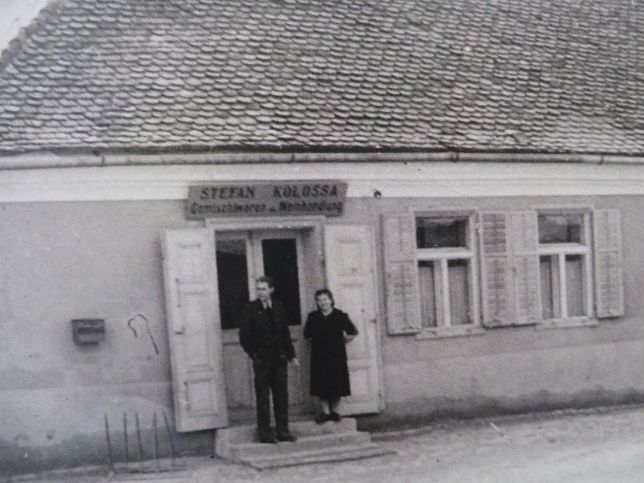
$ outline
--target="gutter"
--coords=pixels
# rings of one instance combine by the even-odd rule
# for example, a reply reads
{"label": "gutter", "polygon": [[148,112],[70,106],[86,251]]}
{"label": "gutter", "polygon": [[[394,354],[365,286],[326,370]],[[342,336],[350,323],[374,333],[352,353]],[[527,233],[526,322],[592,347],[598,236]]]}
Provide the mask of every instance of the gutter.
{"label": "gutter", "polygon": [[0,156],[0,170],[95,167],[122,166],[136,166],[234,164],[331,163],[396,162],[401,163],[424,162],[501,163],[542,163],[636,165],[644,165],[644,156],[640,155],[631,156],[600,154],[557,154],[490,152],[485,153],[446,151],[442,152],[399,152],[383,153],[319,152],[315,153],[305,152],[282,153],[266,152],[246,152],[187,154],[115,154],[58,156],[53,154],[45,154]]}

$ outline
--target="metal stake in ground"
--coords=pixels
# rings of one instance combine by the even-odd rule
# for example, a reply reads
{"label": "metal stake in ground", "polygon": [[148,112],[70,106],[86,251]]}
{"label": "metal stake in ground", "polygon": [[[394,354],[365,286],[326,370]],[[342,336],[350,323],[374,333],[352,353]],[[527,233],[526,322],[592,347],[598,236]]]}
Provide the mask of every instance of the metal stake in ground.
{"label": "metal stake in ground", "polygon": [[137,436],[139,452],[139,453],[140,468],[142,472],[144,470],[143,457],[144,457],[143,452],[143,448],[141,436],[140,425],[139,417],[138,413],[135,413],[135,419]]}
{"label": "metal stake in ground", "polygon": [[129,463],[128,436],[127,423],[127,414],[123,412],[123,424],[124,444],[124,448],[125,462],[127,466]]}
{"label": "metal stake in ground", "polygon": [[154,438],[154,454],[156,469],[157,473],[160,469],[159,455],[158,434],[157,415],[156,410],[153,415]]}
{"label": "metal stake in ground", "polygon": [[110,436],[109,425],[108,417],[106,413],[105,412],[104,418],[106,437],[108,451],[108,455],[109,467],[110,471],[113,471],[113,467],[112,448]]}
{"label": "metal stake in ground", "polygon": [[166,429],[168,434],[170,450],[171,458],[171,462],[173,469],[175,466],[175,452],[174,447],[173,434],[170,427],[166,413],[163,410],[163,416]]}

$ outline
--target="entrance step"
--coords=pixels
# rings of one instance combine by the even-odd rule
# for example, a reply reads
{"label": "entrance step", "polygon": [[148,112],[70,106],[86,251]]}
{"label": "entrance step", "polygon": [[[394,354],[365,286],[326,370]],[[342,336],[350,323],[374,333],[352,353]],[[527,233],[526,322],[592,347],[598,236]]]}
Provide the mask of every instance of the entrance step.
{"label": "entrance step", "polygon": [[257,469],[263,469],[326,462],[360,459],[384,455],[390,452],[371,442],[370,433],[357,431],[355,419],[345,418],[338,422],[329,422],[319,425],[312,421],[295,421],[290,423],[290,430],[297,438],[297,442],[281,442],[277,444],[262,444],[257,442],[255,425],[248,425],[219,429],[216,433],[216,452],[219,456],[248,465]]}

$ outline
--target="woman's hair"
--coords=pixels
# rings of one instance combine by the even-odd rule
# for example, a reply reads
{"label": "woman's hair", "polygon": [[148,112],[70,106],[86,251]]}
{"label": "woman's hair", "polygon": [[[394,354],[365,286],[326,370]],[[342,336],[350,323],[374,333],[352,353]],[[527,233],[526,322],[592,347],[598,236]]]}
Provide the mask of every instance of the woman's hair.
{"label": "woman's hair", "polygon": [[321,295],[327,295],[331,301],[333,307],[335,303],[334,298],[332,292],[328,289],[324,288],[316,291],[314,295],[317,304],[317,298]]}

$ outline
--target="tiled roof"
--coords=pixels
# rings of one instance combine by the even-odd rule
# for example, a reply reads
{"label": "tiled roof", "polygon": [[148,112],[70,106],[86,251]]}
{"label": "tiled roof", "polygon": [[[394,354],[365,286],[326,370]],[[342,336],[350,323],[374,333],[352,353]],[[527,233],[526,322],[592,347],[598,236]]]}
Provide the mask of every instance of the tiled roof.
{"label": "tiled roof", "polygon": [[229,149],[344,150],[459,150],[643,154],[644,146],[644,1],[630,0],[57,0],[4,52],[0,64],[0,154],[44,150],[225,150]]}

